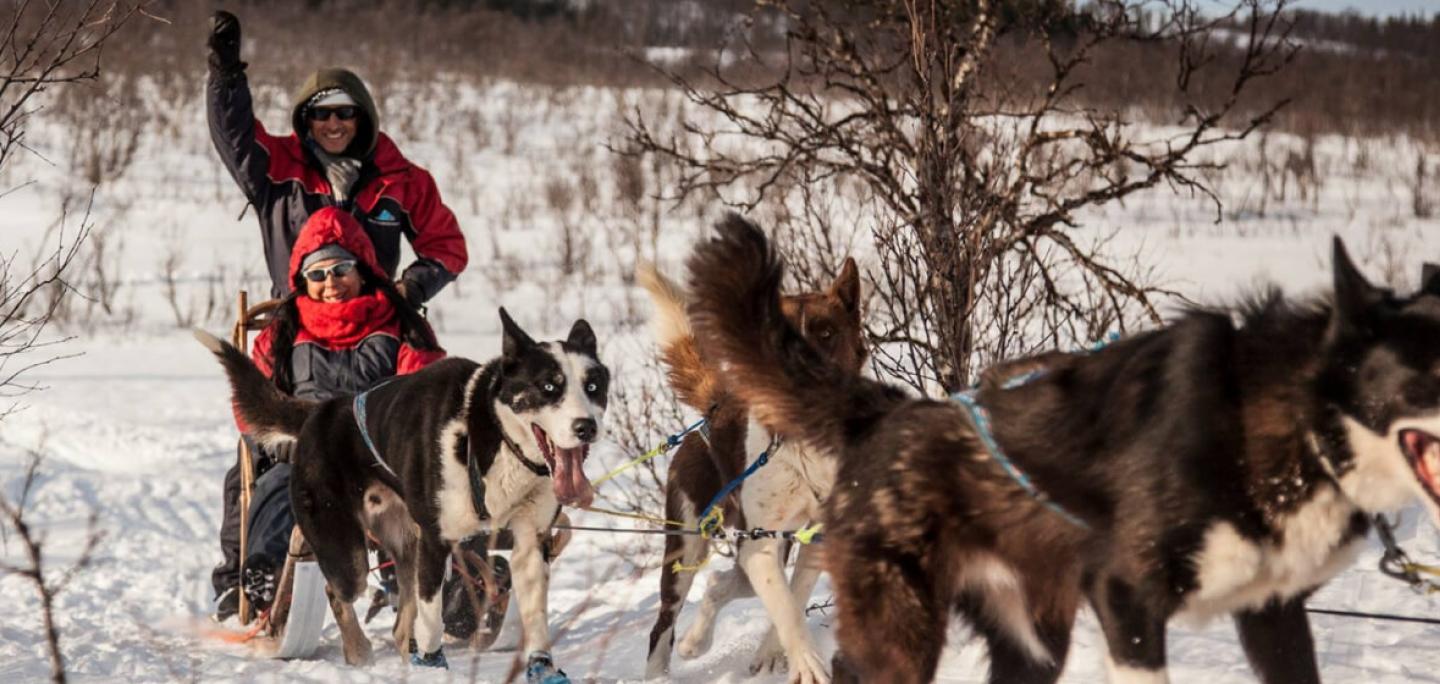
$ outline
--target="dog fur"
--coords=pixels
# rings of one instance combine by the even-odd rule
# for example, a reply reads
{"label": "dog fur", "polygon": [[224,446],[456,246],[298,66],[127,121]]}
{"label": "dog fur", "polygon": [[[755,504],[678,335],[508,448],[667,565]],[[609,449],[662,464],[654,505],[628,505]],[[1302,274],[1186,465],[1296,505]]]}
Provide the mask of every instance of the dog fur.
{"label": "dog fur", "polygon": [[824,507],[826,565],[836,592],[839,649],[832,662],[837,681],[926,682],[933,678],[951,615],[958,611],[989,644],[991,682],[1055,682],[1064,666],[1076,610],[1088,600],[1107,638],[1111,682],[1166,682],[1165,624],[1173,617],[1232,614],[1246,656],[1261,682],[1319,682],[1305,599],[1352,561],[1368,530],[1368,516],[1421,499],[1440,520],[1440,286],[1403,298],[1367,283],[1335,240],[1333,299],[1298,304],[1271,292],[1231,311],[1192,310],[1167,326],[1089,353],[1049,357],[1043,375],[1011,390],[991,383],[979,391],[1001,450],[1050,501],[1084,521],[1075,525],[1022,488],[983,446],[966,411],[955,401],[919,399],[831,364],[794,330],[779,307],[781,264],[758,227],[731,220],[691,257],[691,317],[702,351],[728,365],[727,379],[762,424],[839,456],[838,484]]}
{"label": "dog fur", "polygon": [[[772,434],[756,425],[744,404],[727,388],[723,371],[699,352],[689,326],[686,293],[648,264],[637,270],[637,281],[650,292],[656,311],[654,325],[672,388],[682,401],[708,417],[709,438],[690,434],[673,457],[666,482],[666,516],[693,529],[706,504],[771,444]],[[804,609],[820,571],[815,547],[801,546],[787,591],[783,567],[790,546],[775,539],[741,542],[735,567],[714,574],[694,621],[676,649],[682,657],[693,658],[708,650],[716,615],[729,601],[758,593],[774,624],[752,660],[751,673],[790,668],[793,681],[827,681],[828,673],[806,630]],[[834,484],[834,459],[793,441],[782,443],[767,463],[722,503],[726,526],[792,530],[818,519],[820,507]],[[853,260],[846,260],[828,291],[782,297],[781,305],[789,321],[832,362],[857,374],[866,356],[862,332],[859,272]],[[675,571],[675,562],[694,567],[708,554],[709,541],[696,536],[668,536],[661,578],[661,604],[650,639],[646,678],[663,677],[668,671],[676,617],[689,591],[694,571]]]}
{"label": "dog fur", "polygon": [[[511,564],[526,646],[532,653],[550,649],[546,603],[548,573],[541,545],[562,504],[588,506],[592,493],[582,468],[590,444],[597,439],[607,399],[608,371],[597,357],[595,336],[586,321],[576,321],[567,340],[547,343],[534,342],[502,309],[503,354],[485,366],[452,356],[413,374],[393,378],[366,393],[366,426],[379,457],[372,452],[357,424],[354,400],[348,396],[314,404],[285,396],[237,349],[205,333],[196,335],[221,361],[231,381],[236,414],[259,441],[298,441],[290,489],[296,520],[321,565],[348,664],[368,663],[372,651],[351,605],[367,584],[367,538],[376,540],[395,562],[400,592],[394,636],[403,658],[412,637],[418,654],[438,654],[442,640],[441,589],[452,547],[472,535],[509,528],[515,541]],[[475,509],[467,468],[473,459],[483,479],[485,518]]]}

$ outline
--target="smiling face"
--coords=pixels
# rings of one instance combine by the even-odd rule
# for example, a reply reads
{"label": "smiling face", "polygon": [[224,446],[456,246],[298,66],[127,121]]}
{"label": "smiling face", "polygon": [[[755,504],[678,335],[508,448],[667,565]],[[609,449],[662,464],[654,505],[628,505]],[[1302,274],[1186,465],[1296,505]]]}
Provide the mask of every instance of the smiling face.
{"label": "smiling face", "polygon": [[1430,511],[1435,524],[1440,528],[1440,292],[1423,291],[1410,299],[1399,300],[1365,282],[1341,250],[1337,249],[1335,310],[1330,331],[1333,356],[1319,379],[1327,401],[1337,412],[1348,444],[1350,460],[1336,464],[1337,477],[1347,494],[1369,512],[1395,510],[1419,497]]}
{"label": "smiling face", "polygon": [[555,496],[561,504],[587,507],[593,499],[593,491],[583,468],[590,447],[600,436],[607,402],[609,379],[608,369],[597,359],[595,336],[585,321],[577,321],[565,342],[535,343],[501,310],[504,329],[503,375],[496,399],[496,413],[510,429],[511,437],[520,442],[528,453],[537,453],[549,467]]}
{"label": "smiling face", "polygon": [[[330,303],[347,301],[360,294],[362,287],[362,279],[354,260],[335,258],[320,261],[312,265],[302,273],[307,295],[312,299]],[[323,274],[323,279],[317,281],[311,278]]]}
{"label": "smiling face", "polygon": [[345,109],[356,110],[354,106],[334,108],[315,108],[307,117],[311,137],[329,154],[338,155],[344,152],[355,138],[358,130],[358,118],[343,119],[335,112]]}

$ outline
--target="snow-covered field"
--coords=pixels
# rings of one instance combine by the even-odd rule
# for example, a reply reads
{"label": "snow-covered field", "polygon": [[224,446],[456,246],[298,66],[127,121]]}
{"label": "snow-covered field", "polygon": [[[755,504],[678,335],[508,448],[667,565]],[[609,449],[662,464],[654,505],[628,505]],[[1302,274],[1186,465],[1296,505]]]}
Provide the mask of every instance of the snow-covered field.
{"label": "snow-covered field", "polygon": [[[332,623],[317,660],[279,663],[208,637],[209,570],[218,560],[220,479],[233,460],[235,438],[220,370],[179,322],[224,331],[235,290],[242,282],[263,298],[261,257],[252,214],[236,220],[244,202],[208,146],[202,109],[176,110],[174,128],[146,132],[133,164],[94,196],[93,221],[106,253],[78,275],[96,303],[74,302],[68,323],[53,332],[76,337],[51,351],[80,355],[37,368],[26,377],[48,387],[20,398],[26,408],[0,421],[0,486],[13,498],[33,452],[44,456],[28,511],[46,535],[47,563],[61,569],[79,553],[92,511],[105,535],[93,564],[57,600],[67,668],[77,680],[503,680],[514,655],[449,648],[450,672],[410,671],[389,642],[387,619],[370,624],[378,662],[365,671],[345,667]],[[648,304],[622,277],[636,255],[622,235],[652,220],[648,203],[625,201],[604,142],[616,139],[627,103],[655,103],[655,93],[539,89],[499,82],[441,107],[421,107],[395,135],[408,156],[432,169],[469,238],[471,268],[430,306],[445,345],[452,353],[485,360],[498,352],[496,307],[503,304],[534,334],[561,335],[576,315],[594,323],[608,361],[623,386],[650,350],[642,323]],[[1306,198],[1266,191],[1254,141],[1230,149],[1232,167],[1213,179],[1227,207],[1219,224],[1206,203],[1157,191],[1089,216],[1093,231],[1118,231],[1112,249],[1141,253],[1163,285],[1200,302],[1218,302],[1269,281],[1303,294],[1326,284],[1330,235],[1340,234],[1371,278],[1412,286],[1426,257],[1440,262],[1440,221],[1414,217],[1412,187],[1419,146],[1409,141],[1320,139],[1315,147],[1317,184]],[[656,571],[658,543],[652,538],[579,533],[555,569],[551,601],[558,664],[579,680],[632,681],[642,678],[647,637],[658,601]],[[21,153],[0,172],[0,251],[26,262],[58,239],[52,230],[64,196],[85,197],[66,127],[41,117],[27,139],[35,154]],[[1323,673],[1330,682],[1440,682],[1440,626],[1316,615],[1312,619]],[[35,681],[48,675],[36,593],[24,578],[0,576],[0,681]],[[721,614],[714,649],[695,661],[674,660],[674,682],[747,681],[749,659],[769,623],[757,600],[737,602]],[[1171,627],[1169,653],[1175,682],[1253,682],[1229,623]],[[1418,596],[1376,572],[1376,548],[1312,600],[1312,607],[1440,617],[1440,598]],[[660,214],[657,256],[674,266],[719,207],[690,207]],[[1104,645],[1092,619],[1085,615],[1075,637],[1064,682],[1102,682]],[[983,649],[956,626],[939,681],[983,682]],[[1401,542],[1419,560],[1440,558],[1440,534],[1411,509],[1400,531]],[[570,274],[560,267],[556,247],[567,229],[587,248]],[[809,624],[822,649],[832,650],[829,619],[817,610]],[[613,447],[592,457],[592,478],[629,455]],[[1281,159],[1301,141],[1276,135],[1266,158]],[[19,543],[0,538],[0,559],[19,562]],[[104,269],[109,311],[98,302],[95,262]],[[274,128],[286,119],[273,106],[261,114]],[[617,525],[590,514],[575,517],[579,524]]]}

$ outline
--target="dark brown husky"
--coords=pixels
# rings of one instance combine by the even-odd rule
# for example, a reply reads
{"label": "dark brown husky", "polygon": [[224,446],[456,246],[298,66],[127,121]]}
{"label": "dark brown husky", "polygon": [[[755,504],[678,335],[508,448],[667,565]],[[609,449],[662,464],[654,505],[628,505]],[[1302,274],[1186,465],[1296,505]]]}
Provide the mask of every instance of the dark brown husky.
{"label": "dark brown husky", "polygon": [[[1106,637],[1111,682],[1166,683],[1166,626],[1171,617],[1232,615],[1250,666],[1266,684],[1319,682],[1304,600],[1351,563],[1368,529],[1368,515],[1422,501],[1440,522],[1440,285],[1433,280],[1406,298],[1368,284],[1335,240],[1332,299],[1296,303],[1272,292],[1232,311],[1190,311],[1167,326],[1088,353],[1049,358],[1043,373],[1018,387],[989,383],[973,397],[989,412],[987,421],[958,401],[916,398],[833,364],[792,327],[780,304],[781,264],[760,229],[735,218],[691,257],[691,317],[702,351],[725,364],[727,381],[762,424],[840,457],[835,489],[824,507],[825,563],[833,578],[839,623],[835,678],[863,682],[927,682],[933,679],[952,613],[960,612],[989,644],[991,682],[1055,682],[1063,668],[1075,615],[1083,600],[1092,607]],[[979,425],[992,425],[993,446]]]}

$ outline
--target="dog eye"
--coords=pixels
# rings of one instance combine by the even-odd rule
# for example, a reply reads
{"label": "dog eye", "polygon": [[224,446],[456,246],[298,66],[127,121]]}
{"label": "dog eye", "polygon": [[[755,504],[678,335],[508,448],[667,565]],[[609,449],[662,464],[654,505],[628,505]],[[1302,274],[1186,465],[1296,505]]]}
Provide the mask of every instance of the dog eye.
{"label": "dog eye", "polygon": [[542,389],[545,393],[550,394],[554,393],[557,388],[553,383],[545,383],[542,387]]}
{"label": "dog eye", "polygon": [[599,388],[598,384],[594,382],[591,382],[586,385],[585,389],[587,393],[592,394],[598,392]]}

